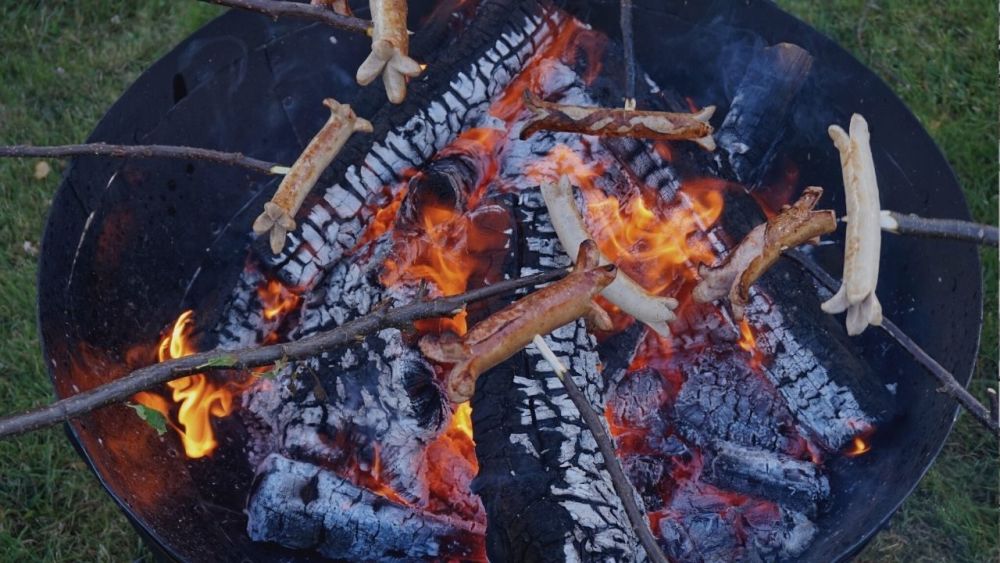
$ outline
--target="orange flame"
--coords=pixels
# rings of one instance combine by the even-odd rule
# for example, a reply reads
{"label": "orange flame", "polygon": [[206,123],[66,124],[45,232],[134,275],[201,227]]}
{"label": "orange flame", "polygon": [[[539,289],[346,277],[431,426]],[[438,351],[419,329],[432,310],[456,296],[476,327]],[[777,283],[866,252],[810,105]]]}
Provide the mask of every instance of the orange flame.
{"label": "orange flame", "polygon": [[739,347],[751,354],[750,365],[754,370],[759,370],[763,364],[764,354],[757,346],[756,338],[751,327],[745,317],[740,322],[740,338],[738,342]]}
{"label": "orange flame", "polygon": [[[211,418],[226,416],[232,411],[233,393],[229,390],[213,383],[203,374],[195,374],[169,382],[174,402],[180,404],[177,415],[178,425],[170,424],[180,435],[187,457],[195,459],[211,454],[218,445],[211,424]],[[157,350],[157,359],[161,362],[191,355],[197,352],[190,340],[190,334],[193,329],[193,311],[187,310],[178,317],[167,336],[162,339]],[[146,407],[156,410],[169,420],[169,409],[166,400],[155,394],[143,392],[136,395],[135,400]]]}
{"label": "orange flame", "polygon": [[298,308],[301,301],[301,297],[287,288],[277,280],[270,280],[264,285],[258,288],[258,296],[263,306],[263,315],[266,321],[273,321],[283,317],[290,312]]}

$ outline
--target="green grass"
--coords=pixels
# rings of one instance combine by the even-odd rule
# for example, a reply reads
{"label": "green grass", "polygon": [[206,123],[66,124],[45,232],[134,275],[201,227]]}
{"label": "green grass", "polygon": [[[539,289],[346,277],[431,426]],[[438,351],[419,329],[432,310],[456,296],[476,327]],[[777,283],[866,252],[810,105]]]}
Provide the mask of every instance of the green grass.
{"label": "green grass", "polygon": [[[779,0],[782,5],[837,40],[888,81],[924,123],[957,170],[977,220],[997,224],[997,106],[996,5],[988,0],[879,0]],[[83,141],[105,111],[142,70],[219,10],[191,0],[49,0],[4,3],[0,16],[0,143],[58,144]],[[147,556],[134,532],[72,449],[59,428],[0,442],[0,561],[120,561]],[[995,561],[1000,557],[997,503],[998,445],[967,416],[962,416],[935,466],[887,529],[861,555],[863,561]],[[38,244],[49,201],[59,182],[60,164],[53,162],[53,173],[43,180],[33,179],[33,161],[0,161],[0,387],[0,413],[19,411],[49,400],[52,392],[41,362],[34,321],[36,259],[23,249],[25,241]],[[973,389],[980,398],[997,373],[997,253],[982,253],[988,285],[983,345]]]}

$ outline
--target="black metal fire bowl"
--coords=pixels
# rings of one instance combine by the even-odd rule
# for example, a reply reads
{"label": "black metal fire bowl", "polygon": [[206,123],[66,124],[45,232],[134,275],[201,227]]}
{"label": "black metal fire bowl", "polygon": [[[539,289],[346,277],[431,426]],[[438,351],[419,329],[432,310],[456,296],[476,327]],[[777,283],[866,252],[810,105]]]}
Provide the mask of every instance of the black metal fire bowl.
{"label": "black metal fire bowl", "polygon": [[[39,274],[39,323],[46,360],[59,397],[125,374],[128,350],[151,346],[182,309],[197,306],[206,327],[242,268],[250,242],[250,224],[277,181],[232,168],[196,162],[83,158],[74,160],[53,203],[44,238]],[[797,105],[778,162],[794,161],[800,170],[799,186],[822,185],[835,209],[843,210],[839,164],[825,129],[831,123],[846,124],[855,111],[870,121],[884,207],[936,217],[970,218],[961,188],[943,155],[907,108],[878,77],[822,34],[766,2],[637,2],[634,21],[639,62],[658,83],[671,85],[700,105],[716,104],[724,116],[745,64],[744,48],[755,43],[795,42],[816,58]],[[368,39],[319,26],[232,11],[205,26],[145,72],[102,119],[89,141],[179,144],[235,151],[281,163],[291,163],[325,115],[320,100],[329,96],[351,104],[361,95],[352,75],[367,52]],[[70,437],[106,488],[153,547],[169,558],[184,560],[285,560],[302,554],[249,542],[242,507],[252,474],[242,454],[242,430],[222,422],[220,449],[210,458],[186,461],[178,445],[165,447],[126,406],[112,406],[83,417],[67,427]],[[898,415],[874,435],[870,454],[829,465],[835,503],[816,520],[820,532],[803,561],[835,561],[854,555],[895,512],[937,456],[958,412],[953,402],[935,391],[933,379],[877,329],[856,340],[862,355],[885,380],[897,383]],[[885,237],[879,292],[886,314],[965,384],[972,375],[981,329],[982,291],[980,261],[974,248],[958,243]],[[617,16],[614,6],[597,4],[576,14],[615,35]],[[837,250],[820,248],[815,255],[832,273],[839,273]],[[411,29],[419,26],[427,5],[411,6]]]}

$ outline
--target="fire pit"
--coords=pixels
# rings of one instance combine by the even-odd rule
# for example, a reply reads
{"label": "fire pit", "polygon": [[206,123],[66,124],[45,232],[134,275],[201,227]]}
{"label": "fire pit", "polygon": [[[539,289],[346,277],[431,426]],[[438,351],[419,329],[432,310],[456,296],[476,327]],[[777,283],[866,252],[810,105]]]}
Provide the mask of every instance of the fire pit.
{"label": "fire pit", "polygon": [[[783,262],[754,286],[744,323],[689,298],[700,264],[709,264],[806,185],[826,186],[825,207],[843,208],[839,162],[825,129],[862,112],[872,122],[883,202],[894,209],[942,216],[967,217],[961,191],[938,149],[887,87],[829,40],[767,3],[636,2],[635,27],[642,107],[692,111],[715,104],[716,153],[691,145],[540,132],[522,139],[525,91],[563,104],[620,104],[621,60],[616,4],[575,3],[563,10],[543,3],[499,1],[411,4],[412,53],[430,65],[400,105],[388,105],[377,87],[357,88],[352,74],[368,51],[368,40],[324,28],[230,12],[202,29],[150,69],[108,113],[91,140],[211,146],[290,163],[325,119],[324,97],[347,102],[376,126],[373,134],[351,141],[302,208],[298,229],[276,257],[249,229],[277,182],[232,169],[180,161],[76,161],[53,204],[40,265],[40,325],[54,384],[62,396],[114,379],[135,367],[217,346],[229,348],[299,338],[426,292],[448,295],[570,262],[551,226],[540,185],[568,176],[600,249],[643,287],[679,297],[670,339],[618,312],[611,331],[589,332],[581,320],[548,336],[615,435],[619,456],[666,554],[682,561],[748,559],[839,560],[856,552],[903,501],[938,453],[956,412],[914,362],[878,332],[849,339],[838,320],[819,311],[820,295],[810,276],[793,264]],[[171,426],[162,438],[121,404],[81,417],[69,431],[98,476],[156,550],[174,559],[640,559],[644,558],[590,435],[537,352],[529,348],[481,376],[471,402],[451,406],[438,385],[446,366],[428,360],[415,345],[419,335],[463,331],[507,303],[495,299],[453,318],[417,323],[416,334],[386,329],[332,355],[227,378],[209,371],[136,396],[135,401],[165,413]],[[971,373],[980,328],[981,286],[975,249],[888,238],[878,292],[887,313],[965,382]],[[821,245],[812,255],[830,271],[839,271],[839,250]]]}

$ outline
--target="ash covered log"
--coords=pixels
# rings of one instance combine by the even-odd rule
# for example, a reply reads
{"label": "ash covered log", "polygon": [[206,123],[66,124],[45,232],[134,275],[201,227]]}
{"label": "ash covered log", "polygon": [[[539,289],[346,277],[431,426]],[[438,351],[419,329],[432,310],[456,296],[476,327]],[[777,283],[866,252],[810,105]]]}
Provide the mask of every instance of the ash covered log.
{"label": "ash covered log", "polygon": [[288,237],[290,242],[279,257],[260,256],[274,266],[286,285],[307,289],[313,286],[328,268],[354,245],[376,209],[387,204],[402,182],[404,170],[421,166],[463,130],[480,125],[489,104],[524,67],[528,60],[551,40],[555,28],[566,16],[535,1],[486,0],[480,8],[475,19],[457,42],[432,62],[421,78],[410,83],[406,100],[401,105],[384,107],[370,119],[374,127],[373,135],[350,140],[331,169],[336,183],[307,200],[298,218],[300,229]]}
{"label": "ash covered log", "polygon": [[673,417],[681,434],[691,442],[704,447],[718,440],[775,451],[792,451],[794,443],[795,422],[781,396],[770,382],[750,367],[750,356],[746,353],[730,346],[710,348],[697,354],[691,361],[683,363],[683,371],[686,378],[673,405]]}
{"label": "ash covered log", "polygon": [[[487,548],[490,559],[502,561],[634,560],[642,551],[607,474],[595,441],[581,420],[580,415],[549,366],[536,351],[527,350],[480,376],[472,403],[476,450],[481,469],[473,485],[488,513]],[[522,193],[516,213],[518,229],[513,259],[525,271],[537,270],[547,263],[569,264],[546,220],[544,203],[537,188]],[[600,378],[595,342],[581,320],[554,331],[546,340],[557,353],[568,358],[575,381],[595,405],[600,405]]]}
{"label": "ash covered log", "polygon": [[476,545],[475,537],[482,532],[474,523],[430,514],[389,500],[356,485],[329,470],[319,466],[273,454],[260,465],[247,508],[248,522],[247,530],[251,540],[274,542],[293,549],[314,550],[326,557],[334,559],[396,561],[419,559],[473,557],[469,546]]}
{"label": "ash covered log", "polygon": [[709,452],[701,479],[722,489],[765,499],[806,514],[815,514],[818,506],[830,497],[830,483],[817,464],[770,451],[719,440],[708,445]]}

